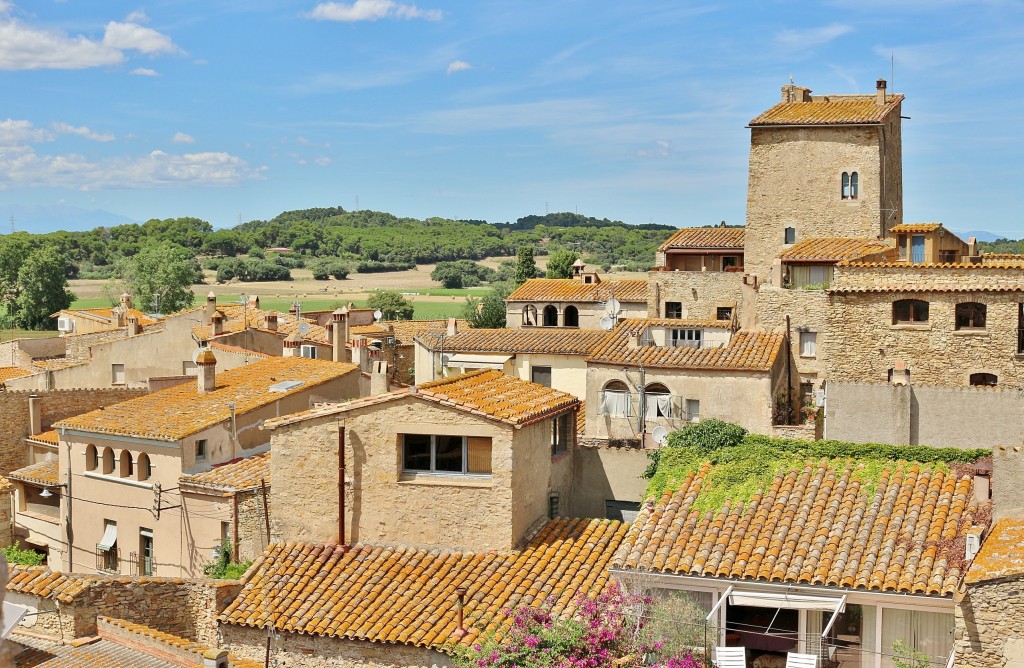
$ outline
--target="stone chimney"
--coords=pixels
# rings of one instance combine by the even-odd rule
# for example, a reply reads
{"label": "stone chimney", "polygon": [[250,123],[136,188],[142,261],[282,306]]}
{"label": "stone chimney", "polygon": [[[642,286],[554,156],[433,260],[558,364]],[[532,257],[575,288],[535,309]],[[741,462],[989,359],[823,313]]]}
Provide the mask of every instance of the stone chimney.
{"label": "stone chimney", "polygon": [[129,315],[127,319],[127,331],[129,336],[135,336],[141,333],[141,326],[138,321],[138,317],[135,315]]}
{"label": "stone chimney", "polygon": [[219,311],[215,311],[211,317],[211,336],[218,336],[224,333],[224,316]]}
{"label": "stone chimney", "polygon": [[121,308],[126,312],[133,308],[133,304],[131,295],[126,292],[121,294],[119,299]]}
{"label": "stone chimney", "polygon": [[458,332],[458,326],[456,318],[449,318],[447,322],[447,327],[446,336],[455,336]]}
{"label": "stone chimney", "polygon": [[876,105],[881,106],[886,105],[886,95],[887,81],[884,79],[878,79],[876,82]]}
{"label": "stone chimney", "polygon": [[112,313],[114,322],[114,326],[118,328],[125,326],[125,317],[126,311],[123,307],[119,306],[112,309]]}
{"label": "stone chimney", "polygon": [[348,326],[348,317],[349,309],[346,307],[341,307],[333,312],[331,316],[331,324],[332,360],[336,362],[343,362],[347,361]]}
{"label": "stone chimney", "polygon": [[1024,446],[1020,445],[1013,446],[998,446],[993,449],[992,475],[991,482],[992,509],[993,513],[992,518],[993,523],[1007,517],[1024,518],[1024,495],[1020,494],[1024,486]]}
{"label": "stone chimney", "polygon": [[892,385],[903,386],[909,385],[910,373],[905,361],[901,359],[895,359],[892,374]]}
{"label": "stone chimney", "polygon": [[785,103],[810,102],[812,90],[804,87],[797,86],[791,82],[783,85],[781,89],[781,102]]}
{"label": "stone chimney", "polygon": [[207,324],[210,322],[212,317],[217,310],[217,299],[214,292],[210,291],[206,298],[206,304],[204,313]]}
{"label": "stone chimney", "polygon": [[28,401],[29,423],[30,435],[38,434],[42,432],[42,397],[34,394],[29,396]]}
{"label": "stone chimney", "polygon": [[300,348],[302,341],[301,335],[296,330],[283,341],[283,357],[296,357],[300,356],[301,352]]}
{"label": "stone chimney", "polygon": [[379,360],[372,363],[370,375],[370,396],[375,396],[389,392],[388,366],[388,362]]}
{"label": "stone chimney", "polygon": [[208,348],[203,348],[196,358],[197,372],[197,388],[199,393],[203,393],[212,392],[216,387],[216,359],[212,350]]}
{"label": "stone chimney", "polygon": [[202,668],[228,668],[229,664],[229,654],[226,650],[218,649],[209,649],[203,652],[203,659]]}
{"label": "stone chimney", "polygon": [[265,320],[266,328],[267,329],[274,332],[278,331],[278,314],[274,311],[267,312]]}

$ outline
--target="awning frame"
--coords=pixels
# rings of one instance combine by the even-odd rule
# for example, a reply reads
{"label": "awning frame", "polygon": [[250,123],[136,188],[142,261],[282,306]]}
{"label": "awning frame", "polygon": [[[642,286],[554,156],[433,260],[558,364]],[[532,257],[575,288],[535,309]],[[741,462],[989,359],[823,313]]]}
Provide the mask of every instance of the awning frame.
{"label": "awning frame", "polygon": [[97,543],[97,549],[104,551],[110,551],[116,543],[117,539],[117,527],[116,523],[107,523],[105,526],[104,533],[99,543]]}

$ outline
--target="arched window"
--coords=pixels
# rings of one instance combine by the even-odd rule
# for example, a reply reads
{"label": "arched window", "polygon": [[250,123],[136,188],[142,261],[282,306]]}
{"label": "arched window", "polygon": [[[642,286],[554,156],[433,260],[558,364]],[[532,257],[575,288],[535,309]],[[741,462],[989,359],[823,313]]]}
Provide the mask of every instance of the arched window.
{"label": "arched window", "polygon": [[85,453],[86,457],[86,470],[95,471],[99,466],[99,457],[98,450],[94,444],[87,445]]}
{"label": "arched window", "polygon": [[955,308],[955,329],[959,330],[964,329],[984,329],[986,325],[987,306],[983,303],[969,302],[957,304]]}
{"label": "arched window", "polygon": [[841,195],[842,199],[847,200],[857,199],[859,192],[859,177],[858,172],[843,172],[841,179]]}
{"label": "arched window", "polygon": [[522,313],[522,324],[525,326],[536,326],[538,321],[537,318],[537,310],[535,306],[531,304],[524,306]]}
{"label": "arched window", "polygon": [[114,465],[115,459],[113,449],[109,447],[105,447],[102,453],[102,467],[101,472],[108,475],[114,473]]}
{"label": "arched window", "polygon": [[923,324],[928,322],[929,303],[927,301],[907,299],[909,300],[898,300],[893,303],[893,325],[906,324]]}
{"label": "arched window", "polygon": [[139,454],[137,462],[137,479],[140,481],[145,481],[150,479],[151,475],[151,466],[149,458],[145,452]]}
{"label": "arched window", "polygon": [[997,385],[998,379],[995,374],[987,373],[972,373],[969,378],[969,382],[971,386],[988,386],[993,387]]}
{"label": "arched window", "polygon": [[646,416],[648,419],[659,418],[672,418],[676,417],[676,413],[673,398],[667,387],[660,383],[653,383],[648,385],[645,389]]}
{"label": "arched window", "polygon": [[579,314],[578,310],[575,306],[569,305],[564,310],[564,324],[568,327],[579,327]]}
{"label": "arched window", "polygon": [[129,478],[133,476],[134,470],[134,463],[132,453],[127,450],[122,450],[119,459],[119,467],[118,476],[124,478]]}
{"label": "arched window", "polygon": [[543,326],[548,327],[552,327],[557,326],[557,321],[558,311],[556,307],[552,305],[547,305],[543,311]]}
{"label": "arched window", "polygon": [[600,413],[612,417],[622,418],[629,417],[634,414],[630,393],[626,384],[621,381],[614,380],[606,384],[601,394],[600,409]]}

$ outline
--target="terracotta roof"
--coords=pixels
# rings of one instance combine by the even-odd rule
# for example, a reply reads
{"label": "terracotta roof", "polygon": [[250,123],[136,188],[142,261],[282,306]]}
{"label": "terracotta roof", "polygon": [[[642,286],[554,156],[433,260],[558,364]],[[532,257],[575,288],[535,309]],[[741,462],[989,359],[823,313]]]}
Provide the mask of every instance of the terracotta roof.
{"label": "terracotta roof", "polygon": [[[196,384],[190,382],[57,422],[53,427],[104,434],[111,434],[173,442],[229,419],[234,405],[236,414],[243,414],[286,397],[309,389],[358,370],[357,365],[296,357],[273,357],[217,374],[215,391],[199,393]],[[289,380],[303,381],[301,385],[281,392],[271,391],[270,386]]]}
{"label": "terracotta roof", "polygon": [[585,401],[581,401],[579,410],[577,416],[577,435],[583,435],[586,431],[586,416]]}
{"label": "terracotta roof", "polygon": [[32,372],[23,369],[19,367],[11,366],[6,366],[4,367],[0,367],[0,382],[4,382],[11,379],[23,377],[32,374]]}
{"label": "terracotta roof", "polygon": [[998,283],[968,282],[953,285],[947,284],[909,283],[894,283],[890,285],[834,285],[826,291],[835,294],[864,293],[904,293],[921,292],[944,293],[982,292],[1024,292],[1024,283],[1015,286]]}
{"label": "terracotta roof", "polygon": [[674,233],[657,250],[662,251],[670,250],[676,248],[727,249],[742,251],[744,247],[745,228],[683,228]]}
{"label": "terracotta roof", "polygon": [[889,94],[884,105],[876,105],[876,96],[854,95],[815,96],[809,102],[780,102],[767,110],[749,122],[750,126],[881,124],[888,114],[898,109],[904,98],[902,94]]}
{"label": "terracotta roof", "polygon": [[272,356],[270,355],[249,349],[239,346],[224,344],[214,340],[208,342],[208,347],[214,350],[222,351],[235,354],[247,356],[252,356],[260,358],[267,358]]}
{"label": "terracotta roof", "polygon": [[699,348],[648,346],[633,347],[630,338],[632,332],[641,332],[649,326],[682,327],[728,327],[728,323],[720,321],[706,321],[711,324],[689,325],[686,320],[656,319],[625,319],[619,325],[591,355],[587,361],[593,363],[640,365],[648,367],[721,370],[766,371],[771,369],[784,343],[784,335],[779,333],[740,331],[734,334],[727,345],[717,348]]}
{"label": "terracotta roof", "polygon": [[474,352],[482,353],[584,355],[589,355],[608,334],[606,330],[599,330],[555,328],[531,328],[527,329],[469,329],[452,336],[446,336],[441,340],[438,332],[428,332],[420,335],[419,340],[435,350],[442,345],[445,353]]}
{"label": "terracotta roof", "polygon": [[517,427],[528,425],[578,407],[579,400],[573,395],[504,374],[495,370],[479,370],[383,394],[366,397],[340,404],[326,405],[302,412],[265,421],[265,428],[273,428],[315,417],[329,416],[409,397],[423,399]]}
{"label": "terracotta roof", "polygon": [[506,298],[506,302],[529,301],[601,302],[613,297],[620,302],[647,302],[647,281],[643,279],[602,280],[598,283],[584,283],[577,279],[556,279],[539,278],[527,280]]}
{"label": "terracotta roof", "polygon": [[40,566],[35,567],[12,565],[9,572],[9,580],[6,586],[6,591],[52,599],[65,603],[73,602],[77,596],[83,593],[92,585],[101,580],[103,576],[92,576],[55,572]]}
{"label": "terracotta roof", "polygon": [[36,359],[32,361],[32,365],[38,369],[43,370],[56,370],[89,364],[89,359],[82,360],[63,357],[48,358]]}
{"label": "terracotta roof", "polygon": [[958,475],[943,467],[901,462],[886,467],[874,484],[863,484],[857,477],[858,464],[853,460],[823,460],[777,474],[768,488],[758,491],[749,502],[733,505],[728,501],[717,511],[703,512],[692,507],[712,468],[709,462],[685,480],[681,487],[645,504],[616,557],[615,567],[660,573],[824,586],[858,590],[950,596],[957,588],[962,574],[963,547],[952,540],[965,534],[977,509],[972,492],[972,477]]}
{"label": "terracotta roof", "polygon": [[[114,307],[100,307],[102,308],[78,309],[67,309],[51,315],[51,317],[57,317],[63,315],[75,317],[83,317],[90,320],[107,323],[113,326],[116,320],[114,312]],[[127,318],[134,316],[140,325],[145,326],[151,325],[160,321],[151,317],[145,313],[135,308],[130,308],[125,314],[125,322],[127,322]]]}
{"label": "terracotta roof", "polygon": [[262,628],[268,621],[281,630],[378,642],[389,642],[444,649],[458,641],[451,636],[457,628],[455,588],[467,588],[465,615],[467,634],[460,643],[469,644],[486,632],[500,632],[510,621],[507,611],[522,605],[538,605],[548,600],[554,615],[569,614],[578,593],[596,597],[609,581],[608,564],[625,535],[627,526],[617,521],[590,519],[557,519],[548,522],[524,550],[481,553],[444,552],[359,544],[346,553],[336,544],[275,543],[268,548],[243,578],[244,589],[219,618],[225,623]]}
{"label": "terracotta roof", "polygon": [[253,456],[244,458],[237,458],[226,463],[214,466],[211,470],[200,473],[180,476],[179,484],[203,487],[226,491],[237,491],[253,489],[261,486],[261,480],[265,481],[269,487],[271,478],[270,457],[270,451]]}
{"label": "terracotta roof", "polygon": [[58,459],[47,459],[40,462],[26,466],[11,472],[8,475],[9,478],[45,486],[52,486],[58,484]]}
{"label": "terracotta roof", "polygon": [[[267,325],[267,315],[275,312],[237,304],[219,304],[216,309],[225,319],[223,323],[223,334],[230,334],[244,331],[246,321],[249,328],[274,333],[284,338],[297,333],[301,325],[306,325],[306,333],[301,335],[302,340],[328,344],[330,340],[325,327],[310,322],[303,318],[296,319],[292,313],[277,313],[277,330],[270,330]],[[202,340],[213,339],[211,326],[206,324],[194,327],[192,332]]]}
{"label": "terracotta roof", "polygon": [[56,431],[52,429],[41,433],[28,436],[27,438],[34,441],[57,445],[59,444],[59,437]]}
{"label": "terracotta roof", "polygon": [[907,224],[901,224],[889,228],[889,233],[926,233],[935,231],[944,226],[940,223],[911,223]]}
{"label": "terracotta roof", "polygon": [[1024,519],[1014,518],[1003,518],[996,522],[985,539],[964,580],[969,584],[974,584],[989,580],[1024,575]]}
{"label": "terracotta roof", "polygon": [[883,259],[897,260],[898,255],[896,249],[883,241],[859,238],[808,238],[797,243],[779,254],[783,262],[837,262],[847,260],[856,260],[867,256],[884,255]]}

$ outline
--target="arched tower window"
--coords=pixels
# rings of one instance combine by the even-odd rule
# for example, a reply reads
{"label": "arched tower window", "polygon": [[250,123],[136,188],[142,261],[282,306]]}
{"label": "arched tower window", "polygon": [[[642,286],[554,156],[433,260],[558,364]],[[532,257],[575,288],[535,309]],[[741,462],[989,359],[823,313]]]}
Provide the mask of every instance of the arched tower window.
{"label": "arched tower window", "polygon": [[843,172],[841,179],[841,193],[842,199],[847,200],[857,199],[859,194],[859,177],[858,172]]}
{"label": "arched tower window", "polygon": [[564,313],[564,324],[568,327],[579,327],[579,314],[578,309],[574,306],[570,305],[565,308]]}
{"label": "arched tower window", "polygon": [[548,327],[552,327],[557,326],[557,321],[558,311],[556,307],[552,305],[547,305],[543,311],[543,326]]}
{"label": "arched tower window", "polygon": [[95,471],[99,466],[99,454],[95,445],[89,444],[86,448],[86,470]]}
{"label": "arched tower window", "polygon": [[537,310],[535,306],[531,304],[524,306],[522,313],[522,322],[523,326],[535,326],[537,323]]}

